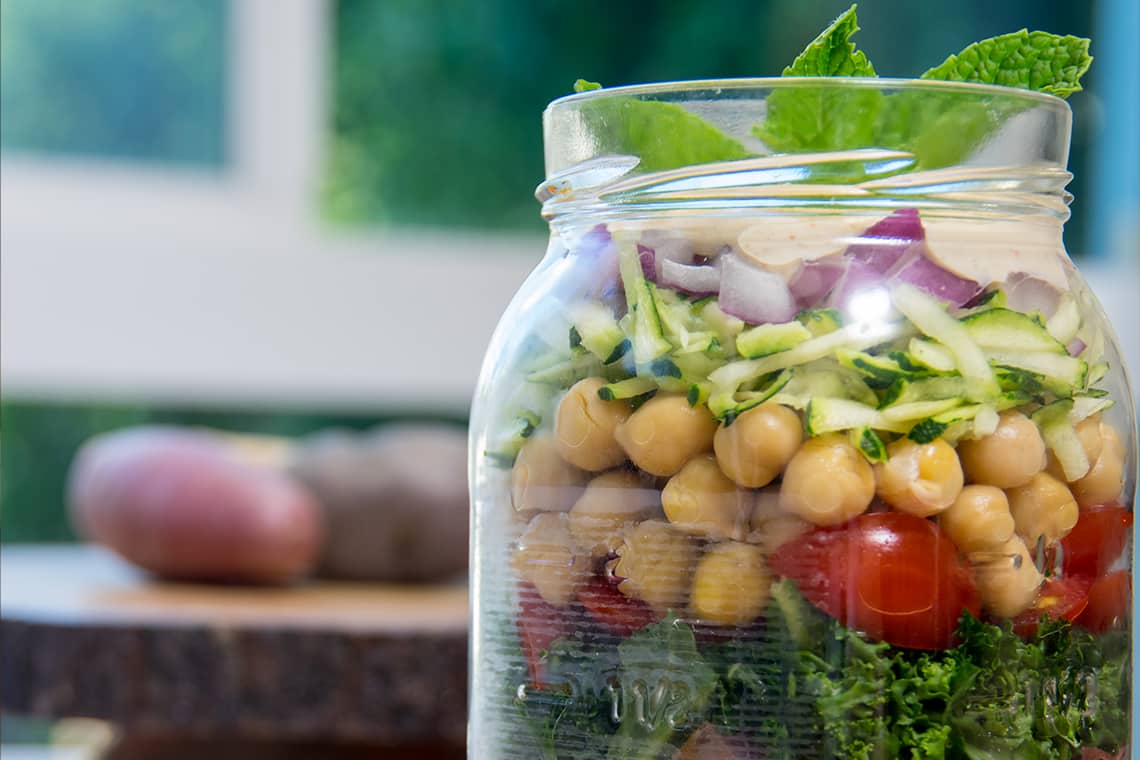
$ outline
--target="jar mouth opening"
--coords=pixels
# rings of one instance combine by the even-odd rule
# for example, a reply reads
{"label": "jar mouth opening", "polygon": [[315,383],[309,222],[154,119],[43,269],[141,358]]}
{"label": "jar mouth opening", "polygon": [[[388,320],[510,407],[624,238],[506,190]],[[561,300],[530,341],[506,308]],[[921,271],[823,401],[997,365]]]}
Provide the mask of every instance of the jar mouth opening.
{"label": "jar mouth opening", "polygon": [[549,102],[547,112],[566,104],[613,97],[650,97],[712,91],[721,94],[759,90],[788,90],[827,87],[838,89],[868,89],[896,91],[924,91],[961,94],[972,93],[982,97],[996,97],[1014,101],[1023,101],[1071,110],[1067,102],[1060,97],[1044,92],[1000,85],[970,82],[882,77],[758,77],[694,80],[682,80],[607,87],[566,95]]}

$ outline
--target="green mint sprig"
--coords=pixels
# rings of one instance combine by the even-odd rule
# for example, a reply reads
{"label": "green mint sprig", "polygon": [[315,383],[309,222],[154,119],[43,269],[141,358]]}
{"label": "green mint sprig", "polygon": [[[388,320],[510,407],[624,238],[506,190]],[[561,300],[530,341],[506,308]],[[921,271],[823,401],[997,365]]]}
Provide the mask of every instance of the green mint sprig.
{"label": "green mint sprig", "polygon": [[852,5],[848,10],[841,14],[796,57],[792,64],[784,69],[782,76],[839,77],[872,77],[877,76],[873,66],[862,51],[857,50],[851,38],[859,29],[856,16],[856,5]]}
{"label": "green mint sprig", "polygon": [[[767,97],[765,118],[751,130],[773,153],[826,152],[874,146],[909,151],[915,155],[915,167],[925,169],[951,165],[962,160],[1006,119],[1026,106],[1008,99],[979,97],[974,93],[906,90],[888,95],[873,86],[842,88],[809,85],[775,90]],[[608,151],[639,155],[641,171],[654,171],[687,165],[752,157],[744,144],[676,104],[632,98],[602,99],[583,108],[583,113]],[[1049,93],[1063,98],[1081,89],[1080,80],[1092,64],[1088,39],[1023,30],[974,43],[921,75],[922,79],[993,84]],[[786,77],[877,77],[873,64],[851,40],[859,28],[854,4],[819,34],[783,72]],[[600,87],[596,83],[578,79],[576,93]]]}
{"label": "green mint sprig", "polygon": [[922,79],[986,83],[1045,92],[1064,98],[1082,89],[1079,79],[1088,71],[1093,59],[1089,54],[1090,39],[1023,30],[974,43],[923,74]]}

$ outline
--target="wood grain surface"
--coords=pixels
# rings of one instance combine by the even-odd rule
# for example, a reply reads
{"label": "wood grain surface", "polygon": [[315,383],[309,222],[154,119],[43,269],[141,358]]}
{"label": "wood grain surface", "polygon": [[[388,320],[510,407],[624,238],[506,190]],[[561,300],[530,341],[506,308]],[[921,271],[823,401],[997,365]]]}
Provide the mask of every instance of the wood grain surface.
{"label": "wood grain surface", "polygon": [[164,583],[144,577],[106,551],[90,546],[5,547],[0,554],[0,710],[51,717],[86,716],[113,721],[127,732],[374,742],[388,744],[427,742],[463,743],[466,715],[467,602],[465,585],[407,586],[318,582],[287,589]]}

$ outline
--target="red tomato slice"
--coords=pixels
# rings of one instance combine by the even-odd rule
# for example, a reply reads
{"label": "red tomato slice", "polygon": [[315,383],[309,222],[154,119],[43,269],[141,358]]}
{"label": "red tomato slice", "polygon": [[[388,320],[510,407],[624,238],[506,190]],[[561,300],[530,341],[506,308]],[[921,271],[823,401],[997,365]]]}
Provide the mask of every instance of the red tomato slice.
{"label": "red tomato slice", "polygon": [[812,604],[845,625],[897,646],[919,649],[943,649],[953,644],[955,630],[964,609],[978,616],[981,607],[978,593],[955,545],[933,522],[900,512],[865,514],[838,528],[817,529],[782,546],[770,559],[771,568],[779,575],[794,580],[803,594]]}
{"label": "red tomato slice", "polygon": [[1034,605],[1021,613],[1013,620],[1013,630],[1021,636],[1030,636],[1036,632],[1042,614],[1054,619],[1062,618],[1069,621],[1075,620],[1086,608],[1089,602],[1089,581],[1081,578],[1050,578],[1043,583]]}
{"label": "red tomato slice", "polygon": [[1130,618],[1132,593],[1130,575],[1124,570],[1111,573],[1092,582],[1088,592],[1087,608],[1074,620],[1076,624],[1095,633],[1102,633],[1120,625],[1126,625]]}
{"label": "red tomato slice", "polygon": [[540,689],[545,686],[545,674],[542,662],[542,654],[553,641],[570,633],[570,623],[560,610],[543,600],[532,584],[520,582],[518,588],[518,606],[516,624],[523,651],[527,663],[531,688]]}
{"label": "red tomato slice", "polygon": [[1129,748],[1126,746],[1120,749],[1116,754],[1112,754],[1104,750],[1093,747],[1086,747],[1081,750],[1079,760],[1124,760],[1129,757]]}
{"label": "red tomato slice", "polygon": [[1131,535],[1133,516],[1131,511],[1119,506],[1098,506],[1080,512],[1079,519],[1071,532],[1061,540],[1063,569],[1065,575],[1078,575],[1088,577],[1100,577],[1120,557]]}
{"label": "red tomato slice", "polygon": [[627,597],[618,590],[615,584],[601,576],[593,576],[579,591],[578,598],[580,602],[594,619],[615,634],[625,637],[650,624],[656,619],[651,609],[641,601]]}

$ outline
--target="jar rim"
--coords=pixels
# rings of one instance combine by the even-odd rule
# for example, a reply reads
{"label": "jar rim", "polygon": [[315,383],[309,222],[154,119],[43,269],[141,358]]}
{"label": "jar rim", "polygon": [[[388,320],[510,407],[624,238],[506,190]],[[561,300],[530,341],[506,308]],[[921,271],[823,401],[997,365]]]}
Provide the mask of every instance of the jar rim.
{"label": "jar rim", "polygon": [[562,105],[614,96],[654,96],[706,91],[786,90],[802,88],[827,86],[849,88],[906,91],[933,91],[966,93],[1034,102],[1064,109],[1071,112],[1071,108],[1065,100],[1055,95],[1034,90],[984,83],[911,78],[869,77],[756,77],[752,78],[736,78],[680,80],[606,87],[565,95],[550,102],[546,108],[547,112]]}

